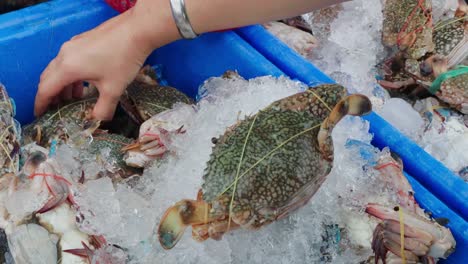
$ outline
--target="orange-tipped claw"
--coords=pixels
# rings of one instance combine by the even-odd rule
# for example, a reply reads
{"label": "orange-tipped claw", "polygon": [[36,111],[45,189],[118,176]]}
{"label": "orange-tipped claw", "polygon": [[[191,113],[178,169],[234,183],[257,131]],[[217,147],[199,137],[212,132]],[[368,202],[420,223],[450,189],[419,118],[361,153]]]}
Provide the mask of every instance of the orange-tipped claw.
{"label": "orange-tipped claw", "polygon": [[181,238],[185,230],[188,225],[200,224],[209,222],[208,215],[210,208],[209,204],[201,201],[186,200],[182,200],[167,210],[162,219],[158,229],[158,236],[161,246],[166,250],[171,249],[176,245]]}

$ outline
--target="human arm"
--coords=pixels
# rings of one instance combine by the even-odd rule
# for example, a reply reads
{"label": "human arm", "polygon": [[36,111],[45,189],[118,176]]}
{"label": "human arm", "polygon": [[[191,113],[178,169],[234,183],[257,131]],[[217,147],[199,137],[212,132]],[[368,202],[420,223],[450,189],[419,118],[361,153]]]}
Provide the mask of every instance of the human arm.
{"label": "human arm", "polygon": [[[93,115],[96,119],[107,120],[112,117],[121,95],[127,86],[134,78],[146,59],[153,50],[164,45],[179,39],[180,37],[171,12],[169,0],[139,0],[133,8],[124,13],[109,20],[92,30],[77,36],[64,44],[56,58],[52,60],[42,74],[35,104],[35,115],[43,114],[49,104],[60,97],[67,99],[79,96],[82,89],[80,82],[86,80],[98,88],[100,96],[94,110]],[[194,30],[197,34],[285,18],[305,13],[312,10],[345,1],[341,0],[324,1],[312,0],[185,0],[186,10]]]}

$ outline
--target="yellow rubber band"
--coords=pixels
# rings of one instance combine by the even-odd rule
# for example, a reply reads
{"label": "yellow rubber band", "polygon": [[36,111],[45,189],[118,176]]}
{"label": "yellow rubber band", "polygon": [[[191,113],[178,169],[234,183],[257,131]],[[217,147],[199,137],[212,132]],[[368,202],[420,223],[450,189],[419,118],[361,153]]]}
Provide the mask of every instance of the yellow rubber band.
{"label": "yellow rubber band", "polygon": [[398,213],[399,211],[400,227],[400,244],[401,244],[400,248],[400,252],[402,259],[402,263],[405,264],[406,264],[406,260],[404,246],[404,218],[403,213],[401,208],[399,208]]}

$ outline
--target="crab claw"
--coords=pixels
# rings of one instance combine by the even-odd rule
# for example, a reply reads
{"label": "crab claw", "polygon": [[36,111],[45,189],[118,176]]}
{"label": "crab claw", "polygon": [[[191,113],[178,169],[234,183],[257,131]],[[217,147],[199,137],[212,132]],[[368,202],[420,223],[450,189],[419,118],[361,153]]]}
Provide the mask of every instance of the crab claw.
{"label": "crab claw", "polygon": [[150,162],[165,154],[168,150],[168,146],[171,141],[171,135],[184,133],[183,126],[177,128],[167,127],[171,125],[155,118],[151,118],[143,123],[140,128],[140,135],[137,143],[126,146],[121,150],[127,152],[124,158],[128,166],[140,168],[145,167]]}
{"label": "crab claw", "polygon": [[71,183],[69,182],[58,173],[58,164],[53,159],[49,159],[45,153],[38,151],[31,154],[31,155],[26,162],[23,168],[23,172],[30,176],[28,178],[32,180],[33,188],[38,187],[42,189],[44,185],[52,196],[45,204],[42,208],[35,212],[37,213],[45,213],[55,208],[60,205],[68,199],[73,204],[73,197],[72,199],[70,188]]}
{"label": "crab claw", "polygon": [[70,194],[69,187],[66,182],[61,180],[57,181],[52,184],[48,183],[48,179],[44,179],[49,190],[52,194],[52,196],[42,208],[37,211],[37,213],[44,213],[49,211],[57,207],[67,200],[69,198]]}
{"label": "crab claw", "polygon": [[468,12],[468,5],[466,1],[464,0],[458,0],[458,7],[455,13],[455,16],[458,17],[464,17]]}
{"label": "crab claw", "polygon": [[84,258],[86,258],[91,262],[92,257],[94,253],[91,249],[86,243],[82,242],[83,248],[81,249],[71,249],[63,250],[63,252],[64,252],[78,256]]}
{"label": "crab claw", "polygon": [[410,85],[416,84],[416,82],[414,79],[410,78],[409,79],[402,81],[398,81],[392,82],[384,80],[379,80],[378,83],[383,87],[386,89],[400,89]]}
{"label": "crab claw", "polygon": [[208,213],[210,209],[210,205],[202,201],[182,200],[167,210],[163,216],[158,229],[158,238],[162,247],[165,249],[171,249],[176,245],[181,238],[187,226],[202,224],[209,222]]}
{"label": "crab claw", "polygon": [[[388,251],[402,258],[405,258],[410,261],[419,261],[423,259],[428,260],[432,257],[437,259],[448,257],[454,250],[456,243],[450,231],[446,228],[441,226],[436,222],[432,221],[414,213],[406,211],[400,207],[396,207],[392,209],[376,204],[368,204],[365,212],[384,221],[379,223],[373,233],[372,248],[376,256],[376,264],[380,258],[385,263],[386,256]],[[400,224],[401,219],[405,222]]]}
{"label": "crab claw", "polygon": [[370,100],[367,96],[359,94],[352,94],[343,99],[335,105],[331,112],[327,118],[322,124],[319,132],[317,137],[319,145],[320,150],[325,158],[331,160],[333,157],[333,145],[331,135],[333,129],[338,122],[346,115],[360,116],[368,114],[372,111],[372,104]]}

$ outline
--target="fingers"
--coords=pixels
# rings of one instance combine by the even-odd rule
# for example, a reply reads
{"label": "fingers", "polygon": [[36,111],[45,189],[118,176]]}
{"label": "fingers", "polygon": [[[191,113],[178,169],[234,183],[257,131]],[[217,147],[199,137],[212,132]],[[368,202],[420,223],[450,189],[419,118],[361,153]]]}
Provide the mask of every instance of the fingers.
{"label": "fingers", "polygon": [[72,89],[72,97],[76,99],[82,98],[83,96],[83,91],[84,87],[82,82],[75,82]]}
{"label": "fingers", "polygon": [[[94,109],[93,113],[93,117],[98,120],[106,121],[112,119],[119,101],[119,95],[117,95],[110,93],[102,93],[99,97]],[[104,92],[107,89],[103,89]]]}
{"label": "fingers", "polygon": [[[53,98],[60,94],[64,87],[76,81],[78,76],[74,75],[72,71],[69,66],[63,64],[58,62],[57,58],[51,61],[51,62],[41,76],[37,94],[36,93],[34,112],[36,116],[41,115],[47,109],[48,105],[52,102]],[[67,93],[68,96],[68,90]]]}

